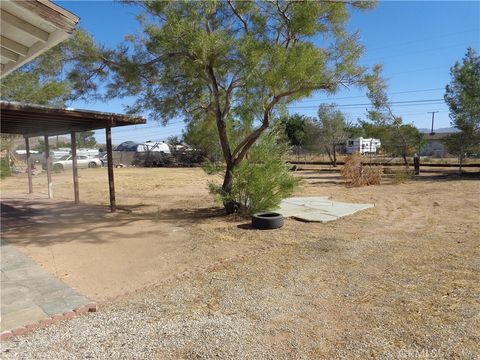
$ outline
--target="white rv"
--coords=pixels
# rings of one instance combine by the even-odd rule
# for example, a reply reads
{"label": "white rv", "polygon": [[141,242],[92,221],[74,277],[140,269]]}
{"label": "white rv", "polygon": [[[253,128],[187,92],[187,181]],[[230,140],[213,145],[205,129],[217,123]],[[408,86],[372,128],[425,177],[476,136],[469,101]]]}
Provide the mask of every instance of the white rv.
{"label": "white rv", "polygon": [[360,137],[356,138],[347,140],[346,152],[349,154],[358,153],[365,155],[378,153],[377,152],[381,146],[381,143],[379,139],[371,138],[364,138]]}
{"label": "white rv", "polygon": [[158,152],[167,154],[171,154],[171,152],[170,148],[168,144],[164,142],[147,141],[142,144],[137,145],[137,152],[147,152],[151,151],[154,152]]}

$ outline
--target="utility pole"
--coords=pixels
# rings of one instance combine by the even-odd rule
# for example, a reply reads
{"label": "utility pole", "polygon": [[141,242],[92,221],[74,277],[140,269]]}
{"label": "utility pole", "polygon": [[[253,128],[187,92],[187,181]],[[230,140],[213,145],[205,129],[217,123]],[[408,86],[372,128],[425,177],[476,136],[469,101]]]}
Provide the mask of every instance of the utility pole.
{"label": "utility pole", "polygon": [[431,111],[433,112],[428,112],[426,113],[431,113],[432,115],[432,120],[431,131],[430,135],[434,135],[435,134],[434,131],[434,118],[435,113],[437,113],[440,111]]}

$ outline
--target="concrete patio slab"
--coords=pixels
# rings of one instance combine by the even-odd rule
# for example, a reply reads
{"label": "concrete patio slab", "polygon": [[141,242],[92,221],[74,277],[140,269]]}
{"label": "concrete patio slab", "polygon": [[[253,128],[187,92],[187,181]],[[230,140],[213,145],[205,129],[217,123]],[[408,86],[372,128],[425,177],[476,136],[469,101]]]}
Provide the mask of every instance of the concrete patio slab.
{"label": "concrete patio slab", "polygon": [[2,240],[1,245],[1,303],[0,307],[1,315],[1,331],[11,330],[18,327],[34,323],[40,320],[78,308],[89,303],[88,299],[49,273],[44,270],[31,259],[19,251],[13,246]]}
{"label": "concrete patio slab", "polygon": [[370,208],[375,206],[372,204],[358,204],[338,202],[329,200],[328,197],[294,197],[281,200],[280,208],[276,211],[286,217],[290,217],[311,222],[327,222],[337,220],[338,218],[354,214],[356,212]]}

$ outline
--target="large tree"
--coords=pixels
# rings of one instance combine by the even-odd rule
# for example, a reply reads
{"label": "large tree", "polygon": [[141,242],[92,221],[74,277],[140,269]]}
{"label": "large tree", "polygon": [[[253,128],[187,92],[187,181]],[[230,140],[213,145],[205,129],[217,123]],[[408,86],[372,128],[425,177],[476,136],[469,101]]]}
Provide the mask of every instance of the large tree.
{"label": "large tree", "polygon": [[335,104],[323,104],[319,106],[318,115],[318,120],[315,122],[319,130],[319,139],[325,150],[329,156],[331,163],[335,168],[337,164],[336,151],[338,146],[343,143],[348,139],[348,134],[347,129],[349,126],[345,114],[341,111],[338,108]]}
{"label": "large tree", "polygon": [[367,76],[367,85],[369,89],[368,96],[372,104],[371,109],[367,111],[367,116],[370,122],[361,122],[363,128],[367,136],[378,138],[382,141],[382,149],[393,156],[402,156],[405,167],[408,168],[408,161],[407,157],[419,152],[424,142],[422,133],[413,125],[404,123],[402,117],[395,115],[391,107],[390,101],[387,94],[387,83],[381,76],[382,66],[376,65],[372,74]]}
{"label": "large tree", "polygon": [[456,62],[450,71],[451,77],[451,82],[446,87],[446,92],[444,98],[450,109],[450,117],[454,126],[460,129],[469,128],[476,130],[480,130],[480,57],[473,48],[469,47],[462,63]]}
{"label": "large tree", "polygon": [[300,114],[294,114],[292,115],[283,117],[281,120],[285,128],[285,134],[287,137],[291,146],[301,146],[305,139],[305,122],[309,119],[305,116]]}
{"label": "large tree", "polygon": [[446,87],[446,91],[444,98],[450,109],[450,117],[452,121],[452,125],[460,130],[460,134],[452,134],[446,141],[449,152],[459,155],[459,171],[462,172],[462,169],[465,153],[479,147],[480,137],[480,57],[473,48],[469,47],[462,63],[458,62],[451,68],[450,72],[452,80]]}
{"label": "large tree", "polygon": [[[144,12],[139,18],[143,26],[143,34],[130,37],[132,47],[125,44],[115,51],[107,51],[99,58],[97,67],[76,68],[71,76],[82,84],[81,89],[95,90],[95,79],[90,72],[97,71],[97,80],[110,80],[107,96],[135,96],[138,100],[129,110],[133,112],[149,111],[151,119],[158,119],[165,123],[174,118],[182,117],[189,121],[200,121],[214,119],[226,167],[223,189],[225,193],[231,192],[234,170],[244,159],[251,147],[270,126],[280,110],[290,103],[319,91],[334,93],[338,88],[363,84],[365,69],[357,64],[364,49],[359,45],[357,33],[349,34],[347,27],[350,9],[368,9],[374,6],[373,1],[227,1],[126,1],[143,6]],[[244,137],[234,139],[229,138],[228,128],[231,123],[243,130]],[[224,203],[227,212],[233,211],[236,204]],[[108,67],[115,74],[109,78],[102,72]]]}

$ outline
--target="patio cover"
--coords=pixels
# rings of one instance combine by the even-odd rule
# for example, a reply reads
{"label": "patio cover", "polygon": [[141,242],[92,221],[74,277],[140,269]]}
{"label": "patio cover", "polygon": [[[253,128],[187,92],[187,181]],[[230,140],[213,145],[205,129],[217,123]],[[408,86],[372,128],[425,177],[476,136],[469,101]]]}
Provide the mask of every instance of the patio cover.
{"label": "patio cover", "polygon": [[119,114],[67,108],[54,108],[38,105],[14,102],[0,101],[1,117],[1,133],[23,135],[24,137],[47,136],[61,135],[73,132],[77,132],[122,126],[143,124],[147,123],[144,117]]}
{"label": "patio cover", "polygon": [[110,199],[110,207],[112,212],[116,212],[111,133],[111,127],[146,124],[144,117],[84,110],[56,108],[37,105],[2,101],[0,105],[0,115],[1,119],[0,132],[6,134],[24,135],[27,155],[27,169],[29,185],[29,193],[33,192],[31,165],[29,146],[29,137],[44,136],[45,148],[45,159],[47,170],[48,193],[49,198],[53,198],[50,156],[48,140],[49,136],[71,133],[72,161],[75,203],[79,203],[79,194],[75,132],[100,129],[106,130],[107,159]]}
{"label": "patio cover", "polygon": [[27,1],[1,0],[0,5],[1,21],[2,25],[0,30],[1,34],[0,42],[1,46],[0,56],[1,60],[0,73],[1,77],[5,76],[66,39],[71,35],[79,21],[79,17],[72,13],[48,0],[33,0]]}

